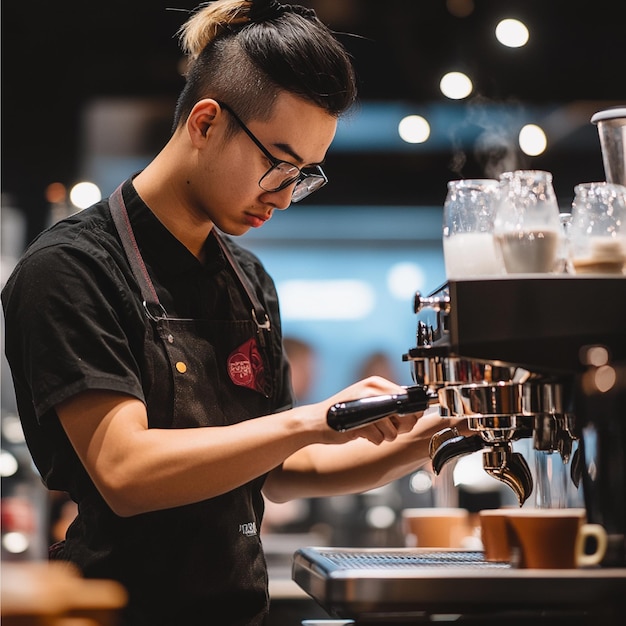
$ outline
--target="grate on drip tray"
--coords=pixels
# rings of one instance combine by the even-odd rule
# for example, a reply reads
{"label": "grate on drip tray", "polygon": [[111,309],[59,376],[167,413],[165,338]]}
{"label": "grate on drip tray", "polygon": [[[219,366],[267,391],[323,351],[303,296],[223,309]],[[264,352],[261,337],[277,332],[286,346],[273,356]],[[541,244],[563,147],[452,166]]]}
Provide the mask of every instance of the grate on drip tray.
{"label": "grate on drip tray", "polygon": [[431,552],[415,554],[387,552],[352,552],[331,551],[324,554],[325,558],[341,569],[400,569],[416,567],[426,567],[431,566],[435,567],[458,566],[482,568],[510,568],[509,564],[504,562],[498,563],[484,561],[482,552],[455,551]]}

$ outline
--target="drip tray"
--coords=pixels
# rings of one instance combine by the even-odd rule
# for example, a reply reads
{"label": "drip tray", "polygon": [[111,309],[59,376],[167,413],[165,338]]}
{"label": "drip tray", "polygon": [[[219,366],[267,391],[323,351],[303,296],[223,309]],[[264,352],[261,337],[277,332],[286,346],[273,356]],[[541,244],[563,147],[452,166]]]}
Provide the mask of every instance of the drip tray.
{"label": "drip tray", "polygon": [[626,609],[626,569],[529,570],[512,568],[508,563],[485,562],[482,552],[409,548],[383,549],[309,547],[300,549],[295,553],[292,570],[292,579],[332,616],[373,621],[376,616],[414,616],[434,614],[468,614],[519,611],[529,612],[576,611],[600,615],[610,615]]}

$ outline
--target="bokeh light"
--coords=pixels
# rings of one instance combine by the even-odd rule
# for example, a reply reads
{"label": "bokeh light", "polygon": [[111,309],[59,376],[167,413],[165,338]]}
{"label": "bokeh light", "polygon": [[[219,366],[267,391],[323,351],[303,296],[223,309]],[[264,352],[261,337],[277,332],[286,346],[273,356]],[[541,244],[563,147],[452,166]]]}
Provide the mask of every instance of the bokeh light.
{"label": "bokeh light", "polygon": [[403,118],[400,122],[398,128],[399,135],[405,142],[414,144],[423,143],[430,137],[430,126],[428,122],[424,117],[417,115],[410,115]]}
{"label": "bokeh light", "polygon": [[495,33],[497,39],[502,45],[513,48],[525,46],[529,39],[529,32],[524,23],[516,19],[509,18],[500,21],[496,27]]}
{"label": "bokeh light", "polygon": [[100,189],[94,183],[88,182],[80,182],[73,186],[70,192],[70,199],[73,205],[80,209],[84,209],[99,201],[102,197]]}
{"label": "bokeh light", "polygon": [[520,131],[518,140],[519,140],[520,149],[526,154],[530,156],[536,156],[543,153],[546,149],[547,145],[547,139],[545,133],[542,128],[534,124],[527,124]]}
{"label": "bokeh light", "polygon": [[447,73],[441,78],[440,87],[442,94],[451,99],[457,100],[465,98],[471,94],[473,90],[473,84],[471,80],[466,74],[457,71]]}

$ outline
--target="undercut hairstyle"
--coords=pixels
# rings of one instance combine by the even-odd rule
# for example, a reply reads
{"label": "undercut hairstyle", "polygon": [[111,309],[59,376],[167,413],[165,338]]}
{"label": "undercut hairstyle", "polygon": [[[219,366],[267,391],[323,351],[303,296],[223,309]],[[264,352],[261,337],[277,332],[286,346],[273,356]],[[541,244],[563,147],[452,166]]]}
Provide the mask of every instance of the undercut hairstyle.
{"label": "undercut hairstyle", "polygon": [[[185,86],[179,97],[174,118],[174,130],[184,124],[195,104],[206,97],[227,103],[245,121],[253,119],[267,120],[271,115],[274,102],[283,90],[315,104],[337,118],[356,101],[356,81],[350,56],[328,27],[317,18],[313,10],[296,5],[283,5],[273,0],[257,2],[242,0],[217,0],[199,6],[179,31],[181,46],[188,58]],[[233,132],[236,126],[230,121]]]}

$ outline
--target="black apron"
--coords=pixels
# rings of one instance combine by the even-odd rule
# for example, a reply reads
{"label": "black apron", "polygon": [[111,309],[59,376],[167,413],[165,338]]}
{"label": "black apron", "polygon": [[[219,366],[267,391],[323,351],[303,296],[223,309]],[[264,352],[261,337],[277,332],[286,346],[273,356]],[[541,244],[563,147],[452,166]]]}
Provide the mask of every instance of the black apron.
{"label": "black apron", "polygon": [[[266,565],[260,539],[263,504],[261,489],[265,476],[222,495],[199,503],[122,519],[108,512],[105,520],[90,518],[91,525],[108,524],[107,531],[112,537],[107,566],[99,573],[119,580],[128,588],[130,599],[125,626],[259,625],[264,623],[268,605]],[[223,320],[171,319],[161,305],[136,243],[120,187],[109,199],[110,209],[133,273],[140,286],[152,337],[146,341],[146,367],[152,380],[146,400],[150,428],[186,428],[229,425],[276,410],[274,394],[280,342],[271,331],[269,319],[233,255],[217,233],[212,232],[244,289],[239,298],[250,300],[247,319]]]}

